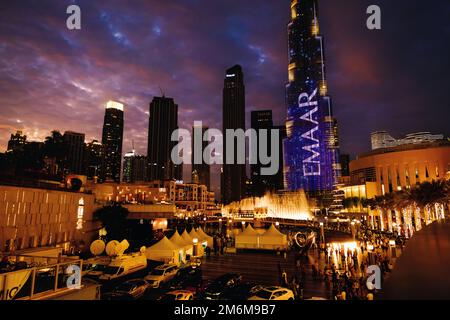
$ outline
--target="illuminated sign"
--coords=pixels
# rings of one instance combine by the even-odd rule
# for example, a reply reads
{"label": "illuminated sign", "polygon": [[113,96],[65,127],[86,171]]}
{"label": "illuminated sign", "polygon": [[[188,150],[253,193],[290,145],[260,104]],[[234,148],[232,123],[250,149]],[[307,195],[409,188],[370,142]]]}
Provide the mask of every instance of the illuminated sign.
{"label": "illuminated sign", "polygon": [[320,142],[317,136],[319,130],[318,115],[317,117],[318,110],[317,87],[310,96],[306,93],[300,93],[298,100],[300,109],[306,112],[299,118],[314,125],[313,128],[303,133],[301,137],[309,141],[310,143],[302,147],[303,150],[308,152],[308,157],[302,160],[304,176],[321,176],[320,159]]}

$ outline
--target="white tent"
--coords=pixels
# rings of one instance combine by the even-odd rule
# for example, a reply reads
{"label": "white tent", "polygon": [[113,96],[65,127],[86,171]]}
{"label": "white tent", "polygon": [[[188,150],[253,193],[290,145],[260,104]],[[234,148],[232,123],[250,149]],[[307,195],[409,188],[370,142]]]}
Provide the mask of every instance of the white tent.
{"label": "white tent", "polygon": [[259,247],[259,237],[260,237],[257,231],[255,231],[251,224],[248,224],[247,228],[241,233],[236,236],[235,245],[236,249],[258,249]]}
{"label": "white tent", "polygon": [[193,239],[189,234],[186,229],[185,229],[183,233],[182,232],[181,236],[187,244],[188,243],[193,244]]}
{"label": "white tent", "polygon": [[192,243],[188,243],[178,232],[179,231],[175,231],[175,232],[170,239],[170,241],[178,247],[183,249],[185,251],[185,255],[186,254],[192,255],[193,247]]}
{"label": "white tent", "polygon": [[206,245],[210,247],[210,249],[213,245],[213,237],[212,237],[205,233],[201,227],[200,226],[197,230],[197,234],[200,236],[200,240],[199,241],[203,243],[204,242],[206,242]]}
{"label": "white tent", "polygon": [[164,237],[158,242],[152,246],[146,249],[145,256],[150,260],[161,261],[165,263],[172,263],[179,264],[184,258],[184,250],[173,243],[166,237]]}
{"label": "white tent", "polygon": [[190,231],[189,236],[193,239],[197,239],[200,244],[201,242],[201,236],[196,232],[195,228],[192,228],[191,233]]}
{"label": "white tent", "polygon": [[260,248],[263,249],[269,250],[286,249],[288,245],[287,236],[276,229],[276,227],[272,224],[270,228],[261,236],[260,237]]}

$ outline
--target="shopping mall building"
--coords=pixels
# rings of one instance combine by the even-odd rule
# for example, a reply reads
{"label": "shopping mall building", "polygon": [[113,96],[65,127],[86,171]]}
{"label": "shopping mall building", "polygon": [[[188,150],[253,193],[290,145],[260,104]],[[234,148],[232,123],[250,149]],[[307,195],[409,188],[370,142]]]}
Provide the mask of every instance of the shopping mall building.
{"label": "shopping mall building", "polygon": [[[422,182],[445,179],[450,179],[450,140],[440,140],[418,144],[409,144],[377,149],[365,154],[359,155],[356,160],[350,161],[350,177],[343,177],[340,188],[347,198],[371,199],[375,197],[398,191],[411,189]],[[378,210],[371,210],[367,206],[363,207],[361,202],[354,208],[347,208],[346,211],[368,213],[373,222],[375,228],[379,228],[383,230],[392,229],[392,220],[390,216],[383,218]],[[399,213],[393,211],[394,221],[404,222],[403,218],[398,218]]]}

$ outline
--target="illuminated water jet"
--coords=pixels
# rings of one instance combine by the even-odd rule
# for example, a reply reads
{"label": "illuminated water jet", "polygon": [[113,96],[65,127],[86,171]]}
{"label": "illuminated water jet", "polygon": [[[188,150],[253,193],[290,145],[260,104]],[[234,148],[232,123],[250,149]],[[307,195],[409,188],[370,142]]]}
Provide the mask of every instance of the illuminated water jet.
{"label": "illuminated water jet", "polygon": [[303,220],[311,220],[312,216],[306,195],[303,191],[277,194],[273,193],[269,193],[261,197],[253,197],[244,199],[238,202],[234,202],[222,208],[222,215],[230,218],[240,217],[244,214],[251,215],[262,218],[264,217],[284,219]]}

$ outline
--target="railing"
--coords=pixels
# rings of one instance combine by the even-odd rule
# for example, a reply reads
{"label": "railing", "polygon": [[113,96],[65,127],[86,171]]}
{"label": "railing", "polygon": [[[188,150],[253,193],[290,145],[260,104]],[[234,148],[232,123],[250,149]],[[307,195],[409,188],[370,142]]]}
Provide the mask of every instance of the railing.
{"label": "railing", "polygon": [[[80,288],[82,277],[82,273],[83,261],[79,259],[48,265],[42,265],[4,273],[0,273],[0,300],[9,300],[26,299],[24,300],[43,298],[58,293],[71,290],[75,288]],[[43,258],[41,257],[32,257],[35,258]]]}

